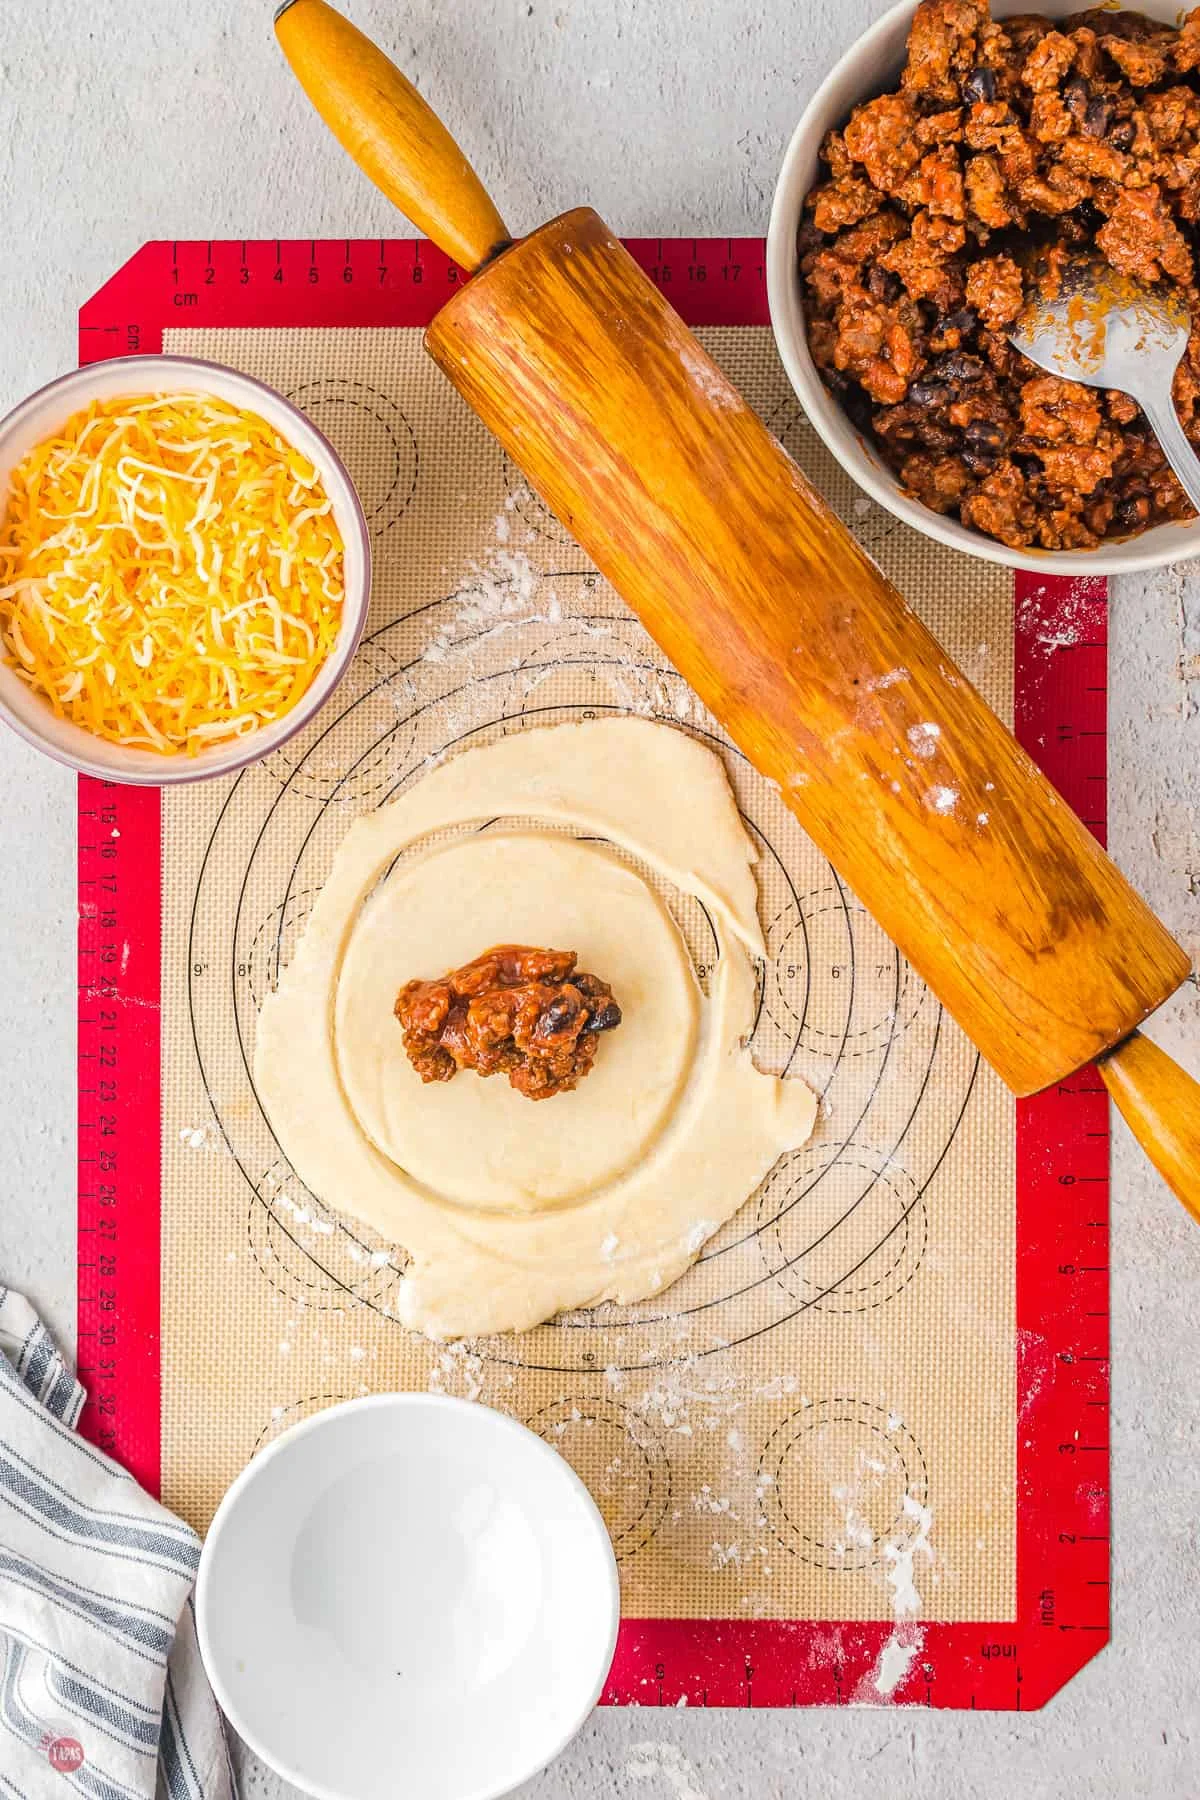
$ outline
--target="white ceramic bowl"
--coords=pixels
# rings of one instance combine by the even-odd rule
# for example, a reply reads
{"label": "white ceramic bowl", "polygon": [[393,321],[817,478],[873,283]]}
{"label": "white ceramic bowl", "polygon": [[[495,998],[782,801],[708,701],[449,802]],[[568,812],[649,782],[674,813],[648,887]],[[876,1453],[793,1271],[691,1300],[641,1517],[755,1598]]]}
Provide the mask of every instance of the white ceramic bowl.
{"label": "white ceramic bowl", "polygon": [[307,456],[320,473],[344,542],[345,602],[336,645],[308,691],[291,711],[273,724],[194,756],[170,755],[113,744],[54,714],[48,702],[28,687],[5,662],[0,661],[0,715],[28,741],[61,762],[101,778],[131,784],[157,786],[233,772],[263,757],[295,735],[324,703],[348,667],[365,625],[370,593],[371,551],[363,510],[344,465],[330,443],[295,406],[274,390],[240,373],[196,359],[161,354],[103,361],[70,373],[36,392],[0,422],[0,513],[2,517],[11,471],[30,451],[91,401],[164,392],[209,394],[259,415]]}
{"label": "white ceramic bowl", "polygon": [[611,1663],[619,1616],[617,1565],[603,1521],[586,1488],[556,1450],[521,1424],[482,1405],[430,1394],[397,1394],[350,1401],[301,1422],[259,1453],[224,1496],[205,1542],[195,1594],[199,1644],[218,1701],[243,1740],[283,1777],[321,1800],[493,1800],[539,1771],[564,1747],[594,1708]]}
{"label": "white ceramic bowl", "polygon": [[[856,104],[896,87],[903,66],[907,31],[916,8],[915,0],[894,5],[843,55],[814,94],[789,143],[774,196],[767,245],[767,274],[770,314],[781,359],[809,421],[853,480],[892,514],[936,540],[989,561],[1059,575],[1074,573],[1105,575],[1154,567],[1200,554],[1200,521],[1158,526],[1134,538],[1083,551],[1014,550],[947,517],[938,515],[902,490],[894,473],[852,424],[820,378],[811,357],[806,338],[796,240],[804,200],[817,177],[819,147],[828,130],[843,124]],[[1171,0],[1128,0],[1135,9],[1175,25],[1179,15]],[[1058,19],[1080,10],[1079,0],[1040,0],[1032,10]],[[1032,9],[1020,0],[994,0],[992,11],[996,19]]]}

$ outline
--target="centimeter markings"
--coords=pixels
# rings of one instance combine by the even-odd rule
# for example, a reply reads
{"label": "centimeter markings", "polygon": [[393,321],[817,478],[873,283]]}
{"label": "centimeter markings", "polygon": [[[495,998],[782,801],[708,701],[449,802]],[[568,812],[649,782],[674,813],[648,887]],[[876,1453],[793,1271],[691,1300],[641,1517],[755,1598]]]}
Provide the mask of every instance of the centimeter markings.
{"label": "centimeter markings", "polygon": [[[1018,1557],[1014,1618],[999,1623],[924,1625],[925,1645],[891,1698],[928,1706],[1019,1708],[1044,1703],[1105,1639],[1108,1616],[1108,1105],[1095,1072],[1086,1071],[1018,1108],[1017,1322],[1019,1343],[1017,1461]],[[83,1429],[156,1491],[159,1472],[160,1091],[159,1086],[160,828],[158,794],[86,780],[80,783],[79,1242],[80,1375],[91,1392]],[[342,240],[156,242],[144,247],[80,313],[81,361],[162,349],[164,331],[177,327],[423,326],[464,275],[423,241]],[[878,1698],[869,1678],[890,1630],[886,1625],[807,1622],[626,1620],[606,1701],[727,1706],[837,1704]],[[1021,741],[1099,837],[1104,835],[1106,622],[1103,586],[1017,576],[1016,725]],[[768,324],[762,242],[756,238],[630,240],[631,253],[693,326]]]}
{"label": "centimeter markings", "polygon": [[159,1040],[159,793],[82,777],[78,792],[78,1243],[78,1374],[89,1394],[80,1429],[101,1448],[115,1455],[152,1493],[158,1490],[160,1105]]}
{"label": "centimeter markings", "polygon": [[[1029,1327],[1039,1315],[1048,1323],[1042,1342],[1022,1334],[1019,1394],[1046,1388],[1046,1415],[1038,1448],[1022,1465],[1022,1499],[1030,1507],[1041,1494],[1048,1528],[1041,1571],[1030,1589],[1040,1631],[1078,1638],[1106,1636],[1109,1622],[1109,1181],[1110,1113],[1107,1095],[1094,1069],[1085,1069],[1019,1108],[1018,1322]],[[1017,577],[1016,726],[1018,737],[1103,844],[1107,835],[1107,601],[1103,580],[1051,581],[1023,573]]]}
{"label": "centimeter markings", "polygon": [[[257,327],[421,325],[430,321],[446,296],[465,280],[465,272],[421,239],[163,241],[151,244],[82,310],[80,332],[85,359],[160,349],[164,328],[245,325],[250,311]],[[632,255],[693,324],[768,324],[763,246],[761,239],[728,237],[683,239],[654,238],[626,240]],[[106,302],[113,289],[126,290],[125,276],[143,259],[148,265],[145,278],[157,287],[154,319],[115,317]]]}

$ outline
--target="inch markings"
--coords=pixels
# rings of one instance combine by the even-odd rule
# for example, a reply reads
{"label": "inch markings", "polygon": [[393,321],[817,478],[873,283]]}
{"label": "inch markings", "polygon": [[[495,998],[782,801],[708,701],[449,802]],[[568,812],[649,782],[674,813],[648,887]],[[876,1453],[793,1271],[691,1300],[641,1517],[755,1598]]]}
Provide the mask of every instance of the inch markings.
{"label": "inch markings", "polygon": [[149,1430],[147,1408],[126,1403],[131,1391],[143,1392],[148,1369],[157,1383],[159,1316],[158,1217],[159,1171],[159,796],[155,790],[135,789],[81,777],[78,792],[78,1210],[79,1375],[89,1393],[80,1430],[100,1448],[115,1456],[154,1492],[159,1482],[159,1432]]}

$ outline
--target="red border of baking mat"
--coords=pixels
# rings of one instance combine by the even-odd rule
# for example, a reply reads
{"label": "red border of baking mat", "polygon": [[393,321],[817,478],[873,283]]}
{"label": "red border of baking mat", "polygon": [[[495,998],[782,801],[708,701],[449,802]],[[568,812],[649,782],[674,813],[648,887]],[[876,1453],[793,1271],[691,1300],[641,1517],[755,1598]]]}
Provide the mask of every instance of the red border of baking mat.
{"label": "red border of baking mat", "polygon": [[[991,1624],[624,1620],[604,1700],[612,1704],[783,1706],[880,1700],[871,1676],[888,1638],[917,1648],[888,1700],[942,1707],[1027,1708],[1044,1704],[1108,1638],[1108,1105],[1096,1076],[1088,1071],[1017,1108],[1018,1495],[1017,1620]],[[91,1391],[83,1429],[154,1489],[159,1479],[160,838],[158,793],[82,779],[79,792],[79,1371]],[[80,312],[80,361],[159,350],[169,325],[257,327],[425,325],[464,274],[428,244],[411,240],[235,241],[148,243]],[[1102,839],[1106,814],[1106,585],[1018,575],[1016,616],[1016,724],[1021,741]],[[767,323],[762,243],[759,239],[632,240],[630,250],[692,325]]]}

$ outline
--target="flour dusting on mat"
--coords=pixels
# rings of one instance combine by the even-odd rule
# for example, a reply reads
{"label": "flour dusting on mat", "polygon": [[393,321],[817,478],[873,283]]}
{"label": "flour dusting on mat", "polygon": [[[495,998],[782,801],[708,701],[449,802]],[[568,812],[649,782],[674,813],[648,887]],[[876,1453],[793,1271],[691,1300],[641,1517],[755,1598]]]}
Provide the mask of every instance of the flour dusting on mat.
{"label": "flour dusting on mat", "polygon": [[178,1134],[179,1143],[193,1150],[216,1150],[219,1146],[219,1135],[211,1122],[207,1121],[197,1125],[180,1127]]}
{"label": "flour dusting on mat", "polygon": [[[466,646],[476,654],[481,642],[540,616],[552,623],[561,618],[561,609],[554,594],[542,598],[537,573],[526,554],[497,546],[482,560],[471,566],[454,616],[440,627],[423,652],[426,661],[439,662]],[[544,604],[545,613],[537,614],[538,604]],[[507,526],[507,517],[500,515],[498,521]]]}
{"label": "flour dusting on mat", "polygon": [[918,1558],[926,1566],[932,1565],[933,1559],[930,1537],[933,1521],[931,1510],[906,1493],[902,1502],[903,1517],[909,1524],[908,1533],[900,1533],[883,1547],[895,1626],[882,1647],[870,1680],[877,1695],[890,1697],[906,1678],[925,1641],[925,1630],[916,1623],[925,1609],[917,1581]]}

